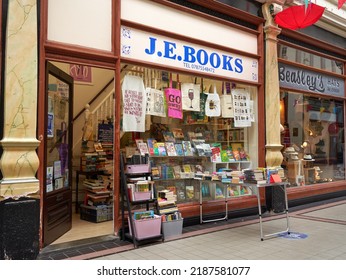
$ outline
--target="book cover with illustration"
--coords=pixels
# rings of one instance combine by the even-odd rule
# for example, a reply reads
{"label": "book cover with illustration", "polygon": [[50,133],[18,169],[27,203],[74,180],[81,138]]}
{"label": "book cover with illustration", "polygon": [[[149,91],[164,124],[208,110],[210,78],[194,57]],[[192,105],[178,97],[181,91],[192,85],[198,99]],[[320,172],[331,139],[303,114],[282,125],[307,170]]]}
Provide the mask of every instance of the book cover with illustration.
{"label": "book cover with illustration", "polygon": [[205,156],[211,157],[212,156],[212,152],[211,147],[209,143],[205,143],[201,146],[203,147]]}
{"label": "book cover with illustration", "polygon": [[158,142],[153,138],[148,138],[147,141],[148,148],[150,156],[151,155],[157,155],[159,154],[157,149],[157,145],[155,148],[155,144]]}
{"label": "book cover with illustration", "polygon": [[224,198],[223,187],[218,185],[216,185],[215,188],[215,199],[222,198]]}
{"label": "book cover with illustration", "polygon": [[177,156],[176,149],[175,151],[175,146],[173,142],[165,142],[166,151],[168,156]]}
{"label": "book cover with illustration", "polygon": [[191,173],[192,171],[191,166],[188,164],[184,164],[183,167],[183,172],[186,173]]}
{"label": "book cover with illustration", "polygon": [[154,216],[154,212],[153,210],[149,210],[147,211],[142,211],[134,212],[134,217],[133,215],[134,220],[146,219],[153,218]]}
{"label": "book cover with illustration", "polygon": [[226,150],[228,157],[228,161],[230,162],[234,162],[235,160],[233,154],[232,148],[230,147],[229,146]]}
{"label": "book cover with illustration", "polygon": [[229,158],[227,150],[221,150],[221,161],[224,162],[229,162]]}
{"label": "book cover with illustration", "polygon": [[205,152],[204,147],[205,141],[203,140],[197,139],[193,139],[192,142],[193,146],[197,152],[198,156],[205,156]]}
{"label": "book cover with illustration", "polygon": [[167,156],[166,148],[165,147],[165,143],[163,142],[158,142],[156,143],[158,150],[158,154],[161,156]]}
{"label": "book cover with illustration", "polygon": [[174,137],[173,132],[169,131],[163,131],[163,136],[165,141],[168,142],[175,142],[175,138]]}
{"label": "book cover with illustration", "polygon": [[184,134],[182,129],[180,128],[173,128],[172,131],[173,135],[175,139],[180,139],[180,140],[184,139]]}
{"label": "book cover with illustration", "polygon": [[177,166],[173,166],[173,169],[175,178],[181,178],[181,174],[182,170],[180,165],[175,165]]}
{"label": "book cover with illustration", "polygon": [[186,189],[186,199],[194,199],[194,186],[187,186],[185,187]]}
{"label": "book cover with illustration", "polygon": [[134,140],[136,141],[135,142],[138,150],[139,150],[139,143],[143,143],[145,141],[143,139],[139,138]]}
{"label": "book cover with illustration", "polygon": [[152,167],[151,168],[151,172],[153,179],[159,179],[161,177],[160,170],[158,167],[154,166]]}
{"label": "book cover with illustration", "polygon": [[232,197],[239,196],[239,186],[230,186],[228,187],[227,188],[227,192],[229,197]]}
{"label": "book cover with illustration", "polygon": [[213,162],[221,162],[221,150],[219,146],[212,146],[211,149],[212,153],[211,160]]}
{"label": "book cover with illustration", "polygon": [[193,153],[192,146],[190,141],[182,141],[182,143],[185,157],[186,156],[191,156],[195,155]]}
{"label": "book cover with illustration", "polygon": [[184,154],[183,145],[180,143],[175,143],[175,148],[177,156],[184,156]]}
{"label": "book cover with illustration", "polygon": [[141,155],[144,156],[147,154],[149,154],[149,152],[148,148],[147,143],[143,142],[139,143],[138,144],[138,148],[140,152]]}
{"label": "book cover with illustration", "polygon": [[233,150],[233,156],[235,161],[240,161],[240,155],[239,150]]}

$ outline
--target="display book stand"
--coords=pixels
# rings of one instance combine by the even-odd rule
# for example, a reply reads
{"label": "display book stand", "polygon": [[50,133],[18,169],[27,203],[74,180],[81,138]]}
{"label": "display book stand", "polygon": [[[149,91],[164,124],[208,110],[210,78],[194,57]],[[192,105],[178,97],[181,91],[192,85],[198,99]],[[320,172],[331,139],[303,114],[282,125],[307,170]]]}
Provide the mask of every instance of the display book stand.
{"label": "display book stand", "polygon": [[[161,233],[161,217],[155,214],[152,218],[144,219],[135,219],[134,215],[133,206],[138,205],[145,205],[147,211],[142,211],[144,212],[155,211],[150,209],[154,209],[157,202],[157,200],[154,196],[155,193],[153,184],[150,184],[151,189],[150,191],[152,195],[145,199],[137,200],[131,199],[128,189],[128,182],[133,178],[139,178],[144,177],[148,180],[150,180],[151,173],[149,170],[145,172],[141,171],[139,172],[127,173],[125,169],[125,164],[124,155],[121,153],[120,160],[121,198],[122,232],[121,232],[123,240],[128,239],[132,240],[135,248],[142,243],[148,242],[160,239],[163,241],[163,236]],[[127,222],[129,232],[126,232],[126,227],[125,210],[128,214]]]}

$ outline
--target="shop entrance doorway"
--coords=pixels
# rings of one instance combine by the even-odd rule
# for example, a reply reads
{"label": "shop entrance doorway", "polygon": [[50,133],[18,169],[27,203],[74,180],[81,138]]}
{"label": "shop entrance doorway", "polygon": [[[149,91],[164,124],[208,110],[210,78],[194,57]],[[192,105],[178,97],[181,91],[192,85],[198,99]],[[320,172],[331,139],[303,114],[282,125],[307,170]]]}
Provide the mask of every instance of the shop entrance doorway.
{"label": "shop entrance doorway", "polygon": [[44,164],[45,168],[44,176],[46,184],[43,193],[43,231],[44,245],[48,245],[55,240],[71,229],[72,225],[72,214],[71,210],[72,200],[72,164],[71,160],[72,156],[71,149],[73,130],[72,120],[73,108],[73,78],[52,64],[47,62],[46,85],[45,95],[46,103],[46,132],[44,136],[45,154]]}
{"label": "shop entrance doorway", "polygon": [[[47,131],[45,138],[45,156],[44,165],[45,183],[43,199],[43,246],[50,250],[54,250],[56,244],[60,248],[64,246],[73,246],[72,242],[81,243],[96,238],[114,235],[113,220],[101,221],[85,212],[81,211],[81,205],[87,203],[84,181],[86,179],[85,172],[82,172],[83,148],[83,142],[90,150],[98,143],[99,137],[98,132],[99,124],[113,124],[114,96],[114,71],[82,65],[52,61],[47,63],[45,115]],[[64,158],[62,148],[67,148],[67,166],[62,167]],[[87,142],[85,142],[85,128],[88,123],[90,135]],[[113,203],[112,198],[107,201],[111,207]],[[110,180],[113,172],[108,172]],[[79,182],[77,188],[77,173]],[[112,166],[107,168],[112,171]],[[80,75],[85,77],[75,77]],[[61,169],[59,174],[59,165]]]}

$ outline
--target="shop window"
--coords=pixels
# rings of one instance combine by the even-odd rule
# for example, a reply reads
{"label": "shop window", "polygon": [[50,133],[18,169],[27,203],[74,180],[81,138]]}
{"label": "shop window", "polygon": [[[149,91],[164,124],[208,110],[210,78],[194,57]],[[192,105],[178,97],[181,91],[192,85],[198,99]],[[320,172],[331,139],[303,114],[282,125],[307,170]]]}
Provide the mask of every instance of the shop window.
{"label": "shop window", "polygon": [[[150,164],[155,183],[156,190],[171,189],[177,196],[178,203],[197,201],[199,196],[198,180],[193,180],[196,174],[211,175],[221,169],[239,170],[258,167],[258,152],[257,87],[226,81],[198,77],[190,75],[127,65],[123,65],[122,98],[122,128],[121,148],[126,156],[127,164]],[[143,96],[146,100],[146,106],[145,119],[140,120],[142,103]],[[145,95],[135,94],[133,88],[145,90]],[[175,110],[180,101],[182,105],[181,113]],[[181,96],[176,95],[176,90],[180,91]],[[143,127],[139,126],[143,120]],[[171,91],[171,95],[166,94]]]}
{"label": "shop window", "polygon": [[287,46],[278,43],[278,57],[287,60],[319,69],[328,71],[332,73],[340,74],[342,75],[344,73],[343,64],[341,61],[339,61],[327,58],[314,54],[304,51]]}
{"label": "shop window", "polygon": [[310,185],[314,184],[341,180],[345,180],[344,151],[344,106],[342,101],[315,97],[297,93],[289,92],[281,92],[281,102],[284,111],[281,115],[281,122],[284,127],[282,134],[282,139],[284,159],[283,166],[287,173],[287,177],[291,184],[295,186],[302,185]]}

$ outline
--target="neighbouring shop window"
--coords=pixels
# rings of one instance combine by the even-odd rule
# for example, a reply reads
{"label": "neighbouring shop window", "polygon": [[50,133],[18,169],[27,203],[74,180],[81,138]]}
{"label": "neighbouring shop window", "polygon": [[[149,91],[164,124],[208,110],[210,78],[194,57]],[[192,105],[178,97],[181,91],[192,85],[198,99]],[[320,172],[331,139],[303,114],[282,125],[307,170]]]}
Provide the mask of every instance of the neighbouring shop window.
{"label": "neighbouring shop window", "polygon": [[284,161],[283,163],[288,179],[293,186],[306,185],[342,180],[345,180],[344,150],[345,146],[344,139],[344,104],[341,100],[323,98],[306,95],[299,93],[281,91],[281,123],[283,126],[281,139],[283,146]]}
{"label": "neighbouring shop window", "polygon": [[304,51],[291,47],[280,44],[278,44],[278,55],[280,58],[306,65],[312,67],[331,72],[337,74],[344,74],[343,63],[342,61],[327,58],[314,54]]}

